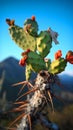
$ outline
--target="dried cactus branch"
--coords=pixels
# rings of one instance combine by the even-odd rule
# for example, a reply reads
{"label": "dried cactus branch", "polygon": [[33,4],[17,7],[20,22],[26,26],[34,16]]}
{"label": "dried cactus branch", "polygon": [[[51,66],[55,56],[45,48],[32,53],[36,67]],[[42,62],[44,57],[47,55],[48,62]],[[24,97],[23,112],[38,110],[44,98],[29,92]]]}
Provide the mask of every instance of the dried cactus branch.
{"label": "dried cactus branch", "polygon": [[[49,98],[49,102],[50,104],[50,101],[53,108],[53,103],[51,94],[50,90],[51,92],[51,86],[52,86],[54,82],[55,76],[51,76],[51,74],[47,71],[44,70],[39,72],[35,81],[34,88],[25,93],[18,98],[18,100],[22,97],[28,94],[32,93],[32,95],[29,99],[27,103],[26,101],[25,103],[21,101],[22,102],[18,101],[15,103],[19,103],[20,106],[19,107],[14,109],[14,111],[22,111],[23,115],[22,113],[19,117],[17,117],[15,121],[12,122],[10,126],[11,126],[20,119],[21,119],[21,121],[17,128],[17,130],[29,130],[29,128],[32,128],[32,120],[29,119],[31,119],[35,116],[36,117],[38,116],[38,113],[42,112],[42,110],[43,110],[46,105],[47,107],[47,99]],[[43,119],[42,118],[42,115],[39,114],[40,115],[39,118],[40,119],[42,119],[41,122],[45,125],[45,127],[51,128],[52,130],[56,130],[54,128],[52,129],[53,125],[52,123],[49,123],[49,121],[45,121],[47,120],[43,118]],[[48,95],[49,93],[49,96]]]}

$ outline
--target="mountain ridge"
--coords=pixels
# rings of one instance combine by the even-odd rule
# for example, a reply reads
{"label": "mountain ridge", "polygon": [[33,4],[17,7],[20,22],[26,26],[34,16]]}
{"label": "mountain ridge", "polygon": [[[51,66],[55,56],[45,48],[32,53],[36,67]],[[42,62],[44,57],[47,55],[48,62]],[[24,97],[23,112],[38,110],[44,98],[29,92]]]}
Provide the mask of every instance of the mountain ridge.
{"label": "mountain ridge", "polygon": [[8,100],[15,100],[16,96],[14,95],[17,95],[19,88],[18,90],[19,87],[16,88],[12,87],[12,84],[19,82],[23,80],[25,80],[25,72],[24,74],[25,70],[25,66],[24,68],[20,66],[19,66],[18,62],[20,62],[18,60],[12,57],[10,57],[6,59],[0,63],[0,79],[2,75],[4,72],[4,80],[2,86],[2,90],[0,95],[2,95],[5,90],[7,94],[8,93],[6,97]]}

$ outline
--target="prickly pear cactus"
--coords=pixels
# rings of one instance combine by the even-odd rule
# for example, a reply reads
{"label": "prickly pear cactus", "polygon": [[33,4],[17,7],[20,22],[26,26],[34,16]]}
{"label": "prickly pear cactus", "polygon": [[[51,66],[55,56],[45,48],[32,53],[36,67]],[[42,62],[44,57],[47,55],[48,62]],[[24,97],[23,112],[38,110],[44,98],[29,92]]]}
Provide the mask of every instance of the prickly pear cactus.
{"label": "prickly pear cactus", "polygon": [[[71,60],[73,60],[73,56],[70,56],[68,52],[68,54],[65,59],[60,57],[62,56],[62,53],[59,49],[57,53],[56,51],[55,57],[55,60],[52,62],[45,62],[44,58],[48,55],[52,46],[52,41],[54,41],[56,45],[57,44],[60,43],[57,40],[58,34],[59,33],[55,32],[50,28],[46,31],[41,31],[38,35],[38,25],[35,19],[35,16],[33,16],[29,19],[25,20],[24,24],[24,28],[22,28],[14,24],[14,20],[6,19],[6,21],[10,27],[9,26],[9,31],[12,38],[19,47],[21,48],[27,53],[27,50],[30,49],[30,52],[29,53],[24,56],[23,57],[22,61],[19,63],[23,66],[24,65],[26,65],[26,78],[27,80],[31,78],[30,77],[32,71],[37,72],[39,72],[41,70],[48,70],[50,73],[57,74],[63,71],[64,71],[65,68],[67,64],[67,62],[72,63],[73,63]],[[71,52],[71,54],[71,55],[73,54]],[[23,63],[27,62],[26,63],[26,64]],[[26,62],[25,60],[26,58]],[[50,59],[49,61],[51,61]],[[29,66],[31,67],[28,67]]]}
{"label": "prickly pear cactus", "polygon": [[[15,43],[21,47],[24,51],[22,54],[22,58],[19,63],[20,65],[25,66],[26,66],[26,72],[25,70],[26,76],[26,81],[25,81],[18,83],[14,84],[17,85],[23,84],[23,85],[21,89],[22,91],[25,85],[29,85],[31,87],[30,90],[22,95],[19,96],[15,103],[16,104],[20,106],[16,108],[12,111],[17,112],[22,112],[22,114],[16,118],[16,120],[11,123],[10,127],[14,124],[21,119],[21,120],[20,124],[13,128],[11,129],[17,130],[28,130],[32,128],[31,123],[31,121],[34,125],[33,120],[34,122],[34,117],[38,117],[36,116],[39,115],[39,118],[46,128],[53,130],[59,130],[59,128],[55,125],[52,123],[41,118],[42,117],[41,112],[44,107],[47,106],[47,103],[51,103],[52,108],[53,110],[53,104],[52,97],[58,97],[54,95],[51,89],[53,84],[57,84],[58,86],[58,82],[60,84],[58,80],[58,76],[56,74],[60,73],[65,70],[67,63],[68,62],[72,64],[73,64],[73,53],[71,50],[67,53],[65,58],[61,58],[62,54],[61,50],[59,50],[55,53],[55,57],[54,61],[49,60],[51,59],[46,59],[46,57],[49,53],[52,46],[52,41],[54,41],[56,45],[57,44],[59,43],[57,40],[58,34],[59,33],[55,32],[50,28],[46,31],[41,31],[38,35],[38,25],[36,21],[34,15],[31,19],[27,19],[24,24],[24,28],[22,28],[14,24],[14,20],[7,19],[6,21],[10,27],[9,30],[11,36]],[[32,85],[29,81],[32,72],[38,73],[34,85]],[[29,99],[25,101],[21,101],[22,97],[23,97],[29,94]],[[31,94],[32,92],[32,96]],[[12,128],[8,128],[10,129]]]}

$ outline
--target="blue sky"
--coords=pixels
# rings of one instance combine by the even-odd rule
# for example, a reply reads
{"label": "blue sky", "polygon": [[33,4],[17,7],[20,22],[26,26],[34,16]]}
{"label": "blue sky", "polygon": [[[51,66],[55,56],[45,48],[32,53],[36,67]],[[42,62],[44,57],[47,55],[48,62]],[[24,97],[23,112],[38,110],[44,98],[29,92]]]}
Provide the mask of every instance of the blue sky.
{"label": "blue sky", "polygon": [[[39,25],[39,32],[42,30],[46,30],[50,27],[54,30],[58,32],[59,34],[59,35],[58,39],[60,44],[59,45],[55,45],[53,42],[52,48],[50,53],[47,57],[49,58],[50,57],[53,61],[54,57],[54,53],[61,48],[64,58],[69,49],[73,51],[73,0],[0,0],[0,61],[1,61],[10,56],[12,56],[18,59],[22,58],[21,57],[21,53],[23,50],[18,47],[11,38],[8,31],[8,26],[5,21],[7,19],[5,18],[15,19],[15,24],[19,25],[19,26],[23,27],[24,21],[28,18],[29,18],[33,15],[37,16],[36,17],[36,19]],[[68,64],[66,70],[70,71],[73,70],[73,65]]]}

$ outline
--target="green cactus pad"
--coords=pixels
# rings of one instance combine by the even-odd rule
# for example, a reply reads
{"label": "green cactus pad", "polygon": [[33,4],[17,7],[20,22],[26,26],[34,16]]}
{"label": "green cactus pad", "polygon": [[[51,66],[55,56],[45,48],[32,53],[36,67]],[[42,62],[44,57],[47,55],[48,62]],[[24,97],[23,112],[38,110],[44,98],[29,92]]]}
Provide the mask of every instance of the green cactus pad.
{"label": "green cactus pad", "polygon": [[31,70],[35,72],[39,72],[41,70],[45,70],[46,69],[46,65],[44,60],[40,55],[35,52],[32,52],[32,51],[28,53],[28,57],[26,62],[28,63],[26,64],[30,64],[31,68]]}
{"label": "green cactus pad", "polygon": [[37,39],[37,49],[39,53],[42,57],[46,57],[50,51],[50,50],[52,46],[52,39],[48,31],[41,31],[38,38]]}
{"label": "green cactus pad", "polygon": [[51,63],[49,68],[48,71],[53,74],[57,74],[63,71],[64,71],[65,68],[67,64],[66,60],[64,58],[60,58],[56,60]]}
{"label": "green cactus pad", "polygon": [[28,29],[29,34],[33,36],[37,36],[38,30],[38,25],[36,21],[31,19],[27,19],[24,23],[24,27],[25,29],[27,25],[31,24],[31,28]]}
{"label": "green cactus pad", "polygon": [[36,50],[36,38],[31,36],[31,35],[28,34],[30,33],[24,32],[26,31],[22,28],[18,26],[14,25],[15,26],[10,26],[9,31],[12,38],[18,46],[24,50],[27,50],[29,47],[32,51]]}

